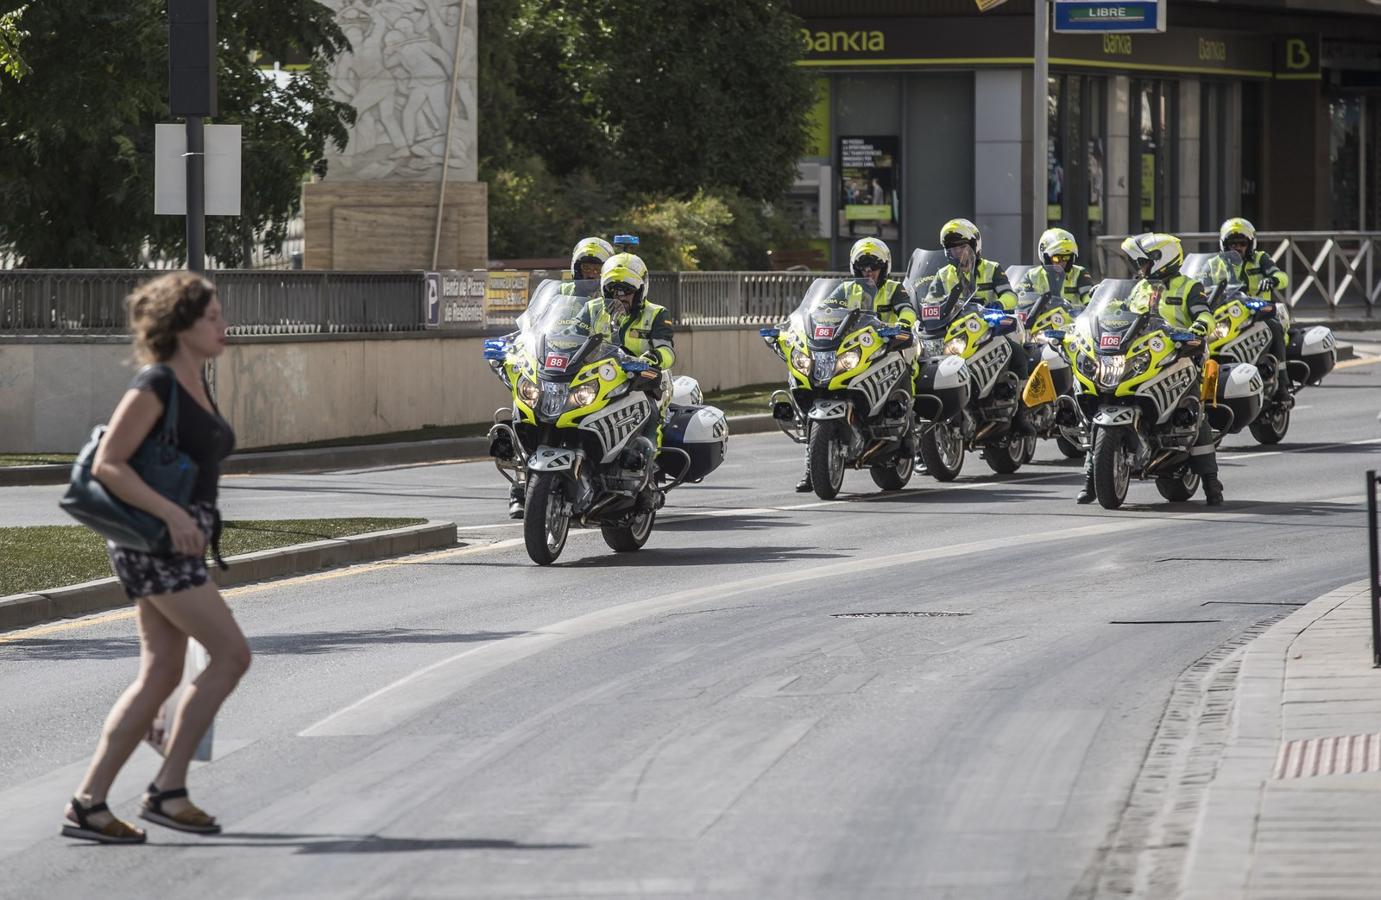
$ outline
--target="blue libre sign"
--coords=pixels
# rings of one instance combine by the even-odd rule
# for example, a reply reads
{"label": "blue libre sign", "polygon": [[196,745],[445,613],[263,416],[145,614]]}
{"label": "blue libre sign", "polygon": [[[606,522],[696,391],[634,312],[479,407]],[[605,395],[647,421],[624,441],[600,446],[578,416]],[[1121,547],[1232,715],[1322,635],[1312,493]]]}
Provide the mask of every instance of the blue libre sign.
{"label": "blue libre sign", "polygon": [[1112,33],[1163,32],[1165,28],[1165,0],[1074,0],[1054,0],[1054,32]]}

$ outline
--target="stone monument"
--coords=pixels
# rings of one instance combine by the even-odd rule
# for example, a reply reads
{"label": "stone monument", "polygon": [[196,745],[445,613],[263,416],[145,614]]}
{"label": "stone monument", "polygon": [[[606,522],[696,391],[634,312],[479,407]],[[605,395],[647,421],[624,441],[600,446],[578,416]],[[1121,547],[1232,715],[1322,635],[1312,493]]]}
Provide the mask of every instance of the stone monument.
{"label": "stone monument", "polygon": [[[337,58],[331,79],[334,93],[356,109],[357,119],[344,152],[329,153],[326,179],[304,186],[305,266],[310,269],[363,270],[431,269],[444,170],[446,180],[436,265],[439,269],[484,267],[487,260],[487,186],[477,181],[477,0],[322,0],[333,10],[353,49]],[[453,78],[459,29],[462,33],[457,77]],[[449,129],[450,159],[445,157]]]}

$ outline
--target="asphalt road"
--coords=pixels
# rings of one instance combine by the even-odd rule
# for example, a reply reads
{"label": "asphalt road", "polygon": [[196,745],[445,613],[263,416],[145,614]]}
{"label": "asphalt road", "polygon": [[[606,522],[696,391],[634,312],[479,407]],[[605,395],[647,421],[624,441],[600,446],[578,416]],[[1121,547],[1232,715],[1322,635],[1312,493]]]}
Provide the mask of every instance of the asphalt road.
{"label": "asphalt road", "polygon": [[[878,495],[866,473],[850,473],[839,502],[793,494],[801,452],[778,435],[734,437],[728,462],[708,483],[675,493],[645,550],[615,557],[595,532],[576,532],[557,567],[533,567],[503,512],[504,484],[486,463],[224,481],[228,518],[371,514],[441,516],[459,521],[465,548],[239,589],[228,597],[256,652],[256,663],[217,721],[217,760],[193,772],[193,797],[225,822],[225,835],[203,840],[153,827],[145,848],[95,848],[57,838],[64,798],[74,787],[107,709],[138,668],[132,618],[124,611],[0,636],[0,896],[405,897],[616,897],[620,896],[1060,898],[1087,894],[1177,674],[1225,640],[1365,573],[1363,470],[1381,464],[1381,365],[1337,370],[1326,386],[1304,393],[1287,441],[1264,451],[1235,436],[1221,452],[1227,505],[1168,504],[1145,482],[1118,513],[1074,505],[1079,469],[1048,447],[1017,475],[995,478],[975,455],[949,487],[921,478],[901,494]],[[52,488],[0,490],[5,523],[51,521]],[[111,794],[116,810],[130,816],[154,762],[142,750]]]}

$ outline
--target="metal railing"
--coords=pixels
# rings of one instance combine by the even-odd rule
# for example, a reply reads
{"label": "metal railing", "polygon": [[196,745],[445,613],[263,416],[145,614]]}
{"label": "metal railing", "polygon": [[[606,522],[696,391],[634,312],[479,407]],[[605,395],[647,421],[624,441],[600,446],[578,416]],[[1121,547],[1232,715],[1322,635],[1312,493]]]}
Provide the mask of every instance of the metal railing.
{"label": "metal railing", "polygon": [[741,272],[653,272],[649,280],[648,297],[665,306],[675,323],[693,325],[760,324],[781,321],[794,310],[813,280],[820,277],[845,277],[844,273],[776,272],[745,271]]}
{"label": "metal railing", "polygon": [[[225,270],[207,272],[216,283],[233,334],[286,334],[397,331],[412,331],[425,329],[422,272],[350,272],[255,270]],[[0,332],[25,335],[116,334],[126,332],[125,297],[140,283],[158,274],[147,270],[0,270]]]}
{"label": "metal railing", "polygon": [[[1381,232],[1263,232],[1257,232],[1256,247],[1266,252],[1291,280],[1285,297],[1291,307],[1327,309],[1331,315],[1350,307],[1371,316],[1381,294],[1381,260],[1376,259],[1381,250]],[[1126,235],[1097,237],[1096,246],[1100,268],[1109,278],[1131,273],[1131,265],[1119,248]],[[1219,247],[1217,232],[1178,233],[1187,253],[1217,251]]]}

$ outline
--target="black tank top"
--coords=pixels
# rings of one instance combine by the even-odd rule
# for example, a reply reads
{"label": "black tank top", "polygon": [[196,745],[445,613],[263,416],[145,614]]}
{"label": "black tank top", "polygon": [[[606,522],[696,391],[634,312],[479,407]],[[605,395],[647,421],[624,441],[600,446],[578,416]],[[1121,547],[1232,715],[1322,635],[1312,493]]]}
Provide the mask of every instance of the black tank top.
{"label": "black tank top", "polygon": [[[221,462],[234,450],[235,438],[232,428],[217,412],[209,411],[179,384],[177,439],[178,448],[198,465],[198,475],[192,498],[193,502],[202,502],[214,505],[217,501]],[[132,389],[153,391],[166,410],[172,385],[176,378],[171,369],[163,364],[144,368],[136,375],[131,384]],[[154,429],[160,429],[162,422],[161,417]]]}

